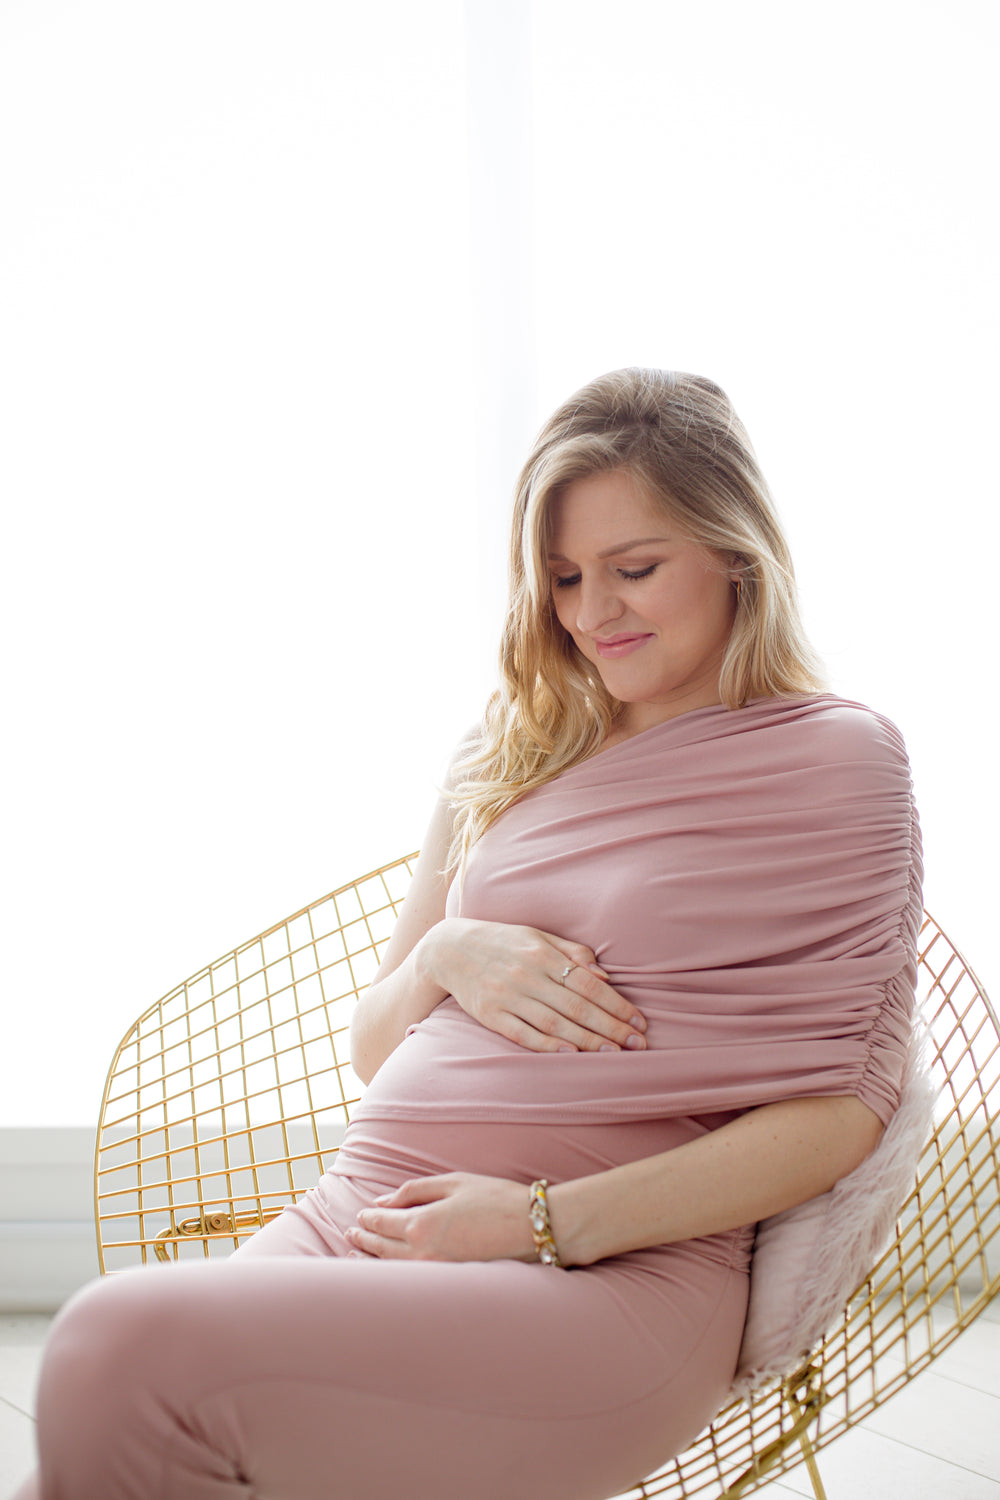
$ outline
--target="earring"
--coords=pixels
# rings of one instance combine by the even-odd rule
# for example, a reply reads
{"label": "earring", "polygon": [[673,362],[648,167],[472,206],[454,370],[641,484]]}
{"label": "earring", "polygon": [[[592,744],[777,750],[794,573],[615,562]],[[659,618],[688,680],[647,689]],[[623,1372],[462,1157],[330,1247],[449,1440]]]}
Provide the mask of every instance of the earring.
{"label": "earring", "polygon": [[742,576],[737,576],[735,583],[738,607],[741,601],[742,585]]}

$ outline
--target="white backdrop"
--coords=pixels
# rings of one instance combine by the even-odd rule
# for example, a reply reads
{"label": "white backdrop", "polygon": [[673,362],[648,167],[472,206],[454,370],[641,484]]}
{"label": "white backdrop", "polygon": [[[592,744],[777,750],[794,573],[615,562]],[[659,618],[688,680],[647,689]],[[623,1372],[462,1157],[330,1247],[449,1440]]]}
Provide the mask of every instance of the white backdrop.
{"label": "white backdrop", "polygon": [[702,4],[625,0],[613,12],[588,0],[397,0],[374,7],[275,3],[10,0],[0,9],[0,359],[4,525],[3,1006],[0,1123],[91,1121],[110,1049],[139,1009],[207,960],[337,883],[418,844],[446,753],[489,691],[502,576],[503,501],[533,427],[571,390],[601,370],[632,362],[701,370],[728,388],[754,439],[793,540],[809,624],[838,689],[894,716],[910,744],[928,855],[927,903],[998,991],[995,927],[996,480],[991,448],[996,406],[995,9],[990,3]]}

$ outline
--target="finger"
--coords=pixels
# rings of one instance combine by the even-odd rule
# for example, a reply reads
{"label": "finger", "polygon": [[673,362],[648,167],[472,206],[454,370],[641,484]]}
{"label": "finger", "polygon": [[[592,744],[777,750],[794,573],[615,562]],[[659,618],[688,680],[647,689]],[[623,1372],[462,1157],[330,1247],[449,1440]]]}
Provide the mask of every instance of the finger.
{"label": "finger", "polygon": [[411,1253],[405,1241],[384,1237],[357,1225],[345,1230],[345,1237],[352,1246],[352,1253],[379,1258],[411,1258]]}
{"label": "finger", "polygon": [[[566,991],[578,997],[585,1007],[581,1012],[572,1011],[571,1016],[579,1023],[621,1041],[623,1036],[620,1026],[626,1027],[625,1037],[629,1031],[644,1034],[647,1028],[646,1019],[634,1004],[591,971],[581,968],[574,968],[561,986]],[[614,1024],[608,1032],[603,1018],[608,1018]],[[595,1029],[594,1021],[600,1022]]]}
{"label": "finger", "polygon": [[615,1019],[568,988],[543,981],[537,987],[538,993],[521,997],[517,1010],[499,1010],[490,1022],[492,1028],[505,1038],[531,1051],[598,1050],[603,1046],[616,1050],[623,1048],[642,1050],[646,1045],[641,1032]]}
{"label": "finger", "polygon": [[[498,1034],[528,1050],[539,1052],[574,1052],[581,1050],[565,1036],[558,1033],[555,1021],[551,1021],[551,1031],[546,1031],[535,1027],[522,1017],[511,1012],[504,1012],[496,1017],[494,1027]],[[542,1017],[549,1008],[541,1002],[524,1001],[525,1007],[534,1006],[536,1014]],[[569,1023],[565,1023],[563,1028],[567,1033],[575,1029]]]}
{"label": "finger", "polygon": [[542,936],[566,959],[573,965],[586,969],[594,966],[600,974],[604,975],[604,969],[597,963],[596,956],[592,949],[583,944],[570,941],[550,933],[542,932]]}
{"label": "finger", "polygon": [[[583,1024],[584,1006],[561,998],[557,1006],[541,1002],[526,1004],[525,1013],[528,1024],[550,1041],[550,1046],[541,1050],[557,1050],[561,1047],[576,1051],[623,1050],[631,1036],[635,1035],[635,1042],[629,1046],[644,1047],[644,1039],[624,1026],[597,1012],[592,1015],[592,1026]],[[581,1015],[581,1021],[572,1020],[573,1013]]]}
{"label": "finger", "polygon": [[638,1009],[607,982],[608,974],[597,962],[592,950],[584,945],[569,942],[549,934],[544,934],[547,940],[570,961],[570,968],[564,965],[560,971],[551,975],[554,981],[564,988],[571,988],[612,1016],[623,1022],[637,1032],[645,1033],[647,1021]]}
{"label": "finger", "polygon": [[367,1207],[361,1210],[351,1231],[345,1231],[345,1235],[352,1244],[384,1257],[400,1253],[412,1253],[409,1231],[411,1214],[405,1209]]}
{"label": "finger", "polygon": [[419,1179],[408,1180],[390,1193],[379,1195],[373,1200],[380,1207],[391,1207],[400,1208],[416,1206],[432,1202],[448,1196],[454,1189],[454,1174],[442,1174]]}
{"label": "finger", "polygon": [[602,1045],[609,1050],[622,1050],[616,1043],[576,1025],[558,1011],[542,1002],[527,999],[523,1002],[524,1014],[506,1013],[497,1018],[496,1027],[498,1033],[528,1050],[536,1052],[565,1052],[570,1053],[599,1050]]}
{"label": "finger", "polygon": [[645,1047],[645,1020],[629,1006],[633,1019],[629,1021],[609,1012],[602,1003],[589,998],[574,986],[580,982],[574,973],[564,986],[550,985],[532,1002],[525,1004],[522,1014],[529,1023],[545,1033],[557,1036],[579,1049],[596,1050],[603,1045],[639,1050]]}
{"label": "finger", "polygon": [[405,1209],[379,1206],[362,1208],[357,1215],[356,1223],[363,1229],[386,1238],[402,1239],[406,1237],[409,1215]]}

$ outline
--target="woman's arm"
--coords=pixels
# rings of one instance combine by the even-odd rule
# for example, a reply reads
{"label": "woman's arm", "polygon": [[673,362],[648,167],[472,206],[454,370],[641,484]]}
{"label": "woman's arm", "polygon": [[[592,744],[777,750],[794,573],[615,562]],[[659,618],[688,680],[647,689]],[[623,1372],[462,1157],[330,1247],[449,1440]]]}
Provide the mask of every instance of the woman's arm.
{"label": "woman's arm", "polygon": [[883,1128],[876,1114],[853,1095],[784,1100],[749,1111],[728,1124],[674,1150],[551,1188],[549,1198],[554,1233],[567,1264],[586,1264],[628,1250],[713,1234],[759,1221],[825,1192],[851,1171],[875,1148]]}
{"label": "woman's arm", "polygon": [[443,874],[451,841],[452,814],[444,795],[435,808],[409,888],[382,961],[370,986],[361,996],[353,1014],[351,1026],[351,1061],[355,1072],[366,1085],[393,1050],[401,1043],[408,1027],[427,1017],[448,993],[421,964],[416,950],[427,933],[444,918],[450,878]]}
{"label": "woman's arm", "polygon": [[607,984],[590,947],[526,926],[445,917],[446,903],[452,876],[444,874],[453,832],[453,811],[446,792],[435,808],[414,874],[378,971],[356,1007],[351,1026],[351,1061],[357,1075],[367,1084],[403,1039],[408,1027],[426,1018],[448,994],[482,1024],[532,1051],[644,1048],[645,1020],[635,1006]]}
{"label": "woman's arm", "polygon": [[[553,1234],[563,1265],[584,1265],[631,1250],[714,1234],[763,1219],[827,1191],[870,1153],[881,1135],[881,1121],[865,1104],[851,1096],[780,1101],[749,1111],[723,1127],[671,1151],[550,1187],[548,1194]],[[358,1249],[374,1256],[458,1260],[504,1258],[535,1259],[528,1219],[528,1191],[523,1183],[462,1173],[413,1181],[359,1214],[358,1227],[347,1235]]]}

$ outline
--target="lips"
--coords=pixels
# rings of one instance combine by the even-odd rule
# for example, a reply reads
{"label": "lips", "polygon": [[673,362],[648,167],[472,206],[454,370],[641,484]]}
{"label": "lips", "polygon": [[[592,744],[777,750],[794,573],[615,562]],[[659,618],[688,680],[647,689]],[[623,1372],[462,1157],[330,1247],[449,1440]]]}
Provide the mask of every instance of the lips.
{"label": "lips", "polygon": [[604,658],[619,658],[627,655],[643,646],[649,640],[653,638],[651,632],[642,634],[624,634],[606,638],[595,638],[594,643],[597,653]]}

